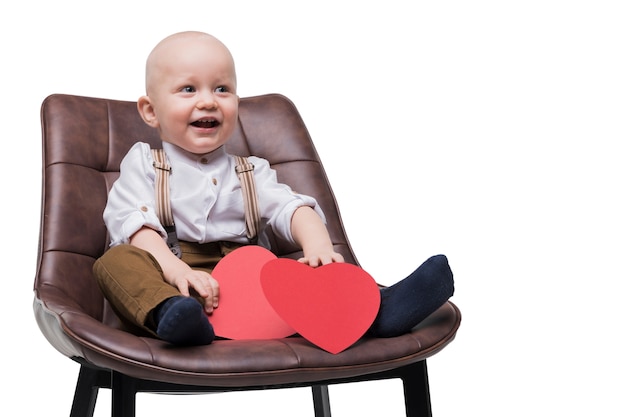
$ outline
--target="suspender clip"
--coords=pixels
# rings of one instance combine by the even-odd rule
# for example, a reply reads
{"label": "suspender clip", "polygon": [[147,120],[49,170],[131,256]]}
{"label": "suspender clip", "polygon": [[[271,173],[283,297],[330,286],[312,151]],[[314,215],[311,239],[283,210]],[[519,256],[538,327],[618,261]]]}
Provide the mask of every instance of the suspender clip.
{"label": "suspender clip", "polygon": [[164,228],[167,233],[167,237],[166,241],[167,245],[172,253],[178,257],[179,259],[182,258],[182,251],[178,239],[176,235],[176,229],[174,224],[170,226],[164,226]]}
{"label": "suspender clip", "polygon": [[156,161],[153,162],[153,168],[161,170],[166,171],[171,173],[171,168],[168,163],[163,163]]}
{"label": "suspender clip", "polygon": [[237,165],[235,169],[237,174],[240,174],[252,171],[254,171],[255,166],[251,163],[248,162],[244,163]]}

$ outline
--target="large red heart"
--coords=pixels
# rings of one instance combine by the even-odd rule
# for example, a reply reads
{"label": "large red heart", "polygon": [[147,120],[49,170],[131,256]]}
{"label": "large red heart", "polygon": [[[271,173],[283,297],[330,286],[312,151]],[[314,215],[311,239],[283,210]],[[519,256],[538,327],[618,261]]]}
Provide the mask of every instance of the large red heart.
{"label": "large red heart", "polygon": [[380,291],[374,279],[363,269],[347,263],[333,263],[314,268],[290,259],[277,259],[267,262],[261,271],[261,285],[269,302],[279,315],[302,336],[312,343],[331,353],[339,353],[353,344],[364,335],[374,321],[380,306]]}
{"label": "large red heart", "polygon": [[260,283],[260,272],[263,266],[269,261],[277,259],[273,253],[259,246],[244,246],[233,251],[220,260],[211,274],[220,283],[220,296],[219,305],[209,317],[217,335],[223,337],[231,339],[270,339],[287,337],[296,333],[273,309],[266,298]]}

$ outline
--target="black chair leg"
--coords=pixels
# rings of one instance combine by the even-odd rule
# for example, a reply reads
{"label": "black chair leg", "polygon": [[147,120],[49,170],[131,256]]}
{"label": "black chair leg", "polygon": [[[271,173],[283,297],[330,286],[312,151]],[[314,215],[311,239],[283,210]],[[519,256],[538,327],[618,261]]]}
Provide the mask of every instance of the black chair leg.
{"label": "black chair leg", "polygon": [[112,405],[112,417],[135,417],[137,385],[136,380],[130,377],[117,372],[113,371],[111,377]]}
{"label": "black chair leg", "polygon": [[100,387],[99,382],[100,371],[83,365],[81,365],[78,378],[73,401],[71,410],[70,417],[93,417],[98,393]]}
{"label": "black chair leg", "polygon": [[432,413],[430,397],[428,376],[427,372],[426,359],[406,367],[403,371],[402,379],[404,387],[405,404],[407,417],[432,417]]}
{"label": "black chair leg", "polygon": [[315,385],[311,387],[312,389],[314,405],[314,413],[315,417],[331,417],[330,403],[329,396],[328,385]]}

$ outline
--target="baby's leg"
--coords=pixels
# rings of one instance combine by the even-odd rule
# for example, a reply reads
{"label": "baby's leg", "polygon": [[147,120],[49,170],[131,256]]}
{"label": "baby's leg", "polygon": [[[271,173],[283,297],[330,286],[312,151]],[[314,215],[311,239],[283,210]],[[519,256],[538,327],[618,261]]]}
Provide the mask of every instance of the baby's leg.
{"label": "baby's leg", "polygon": [[453,274],[444,255],[438,255],[430,258],[405,279],[391,286],[381,290],[381,304],[379,312],[369,331],[374,337],[394,337],[408,332],[447,301],[454,294]]}
{"label": "baby's leg", "polygon": [[[169,342],[177,344],[209,344],[214,338],[213,329],[200,303],[195,299],[182,296],[178,289],[165,282],[158,262],[147,252],[130,245],[119,245],[108,250],[93,266],[94,274],[104,295],[121,318]],[[180,298],[187,300],[182,303],[167,302]]]}

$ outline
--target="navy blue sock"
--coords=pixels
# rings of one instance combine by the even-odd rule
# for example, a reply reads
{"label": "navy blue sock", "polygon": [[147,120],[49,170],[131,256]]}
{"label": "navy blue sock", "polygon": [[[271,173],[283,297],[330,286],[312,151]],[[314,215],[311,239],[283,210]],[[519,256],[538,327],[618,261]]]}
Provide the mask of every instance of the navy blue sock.
{"label": "navy blue sock", "polygon": [[156,333],[162,339],[173,344],[182,345],[208,345],[214,340],[215,336],[213,328],[208,319],[201,304],[195,299],[191,297],[179,296],[175,296],[166,300],[155,309],[153,315],[156,325]]}
{"label": "navy blue sock", "polygon": [[449,266],[447,258],[443,255],[437,255],[428,259],[417,269],[405,279],[389,287],[381,289],[381,306],[375,321],[369,330],[370,334],[376,337],[394,337],[406,333],[444,304],[454,294],[453,274]]}

